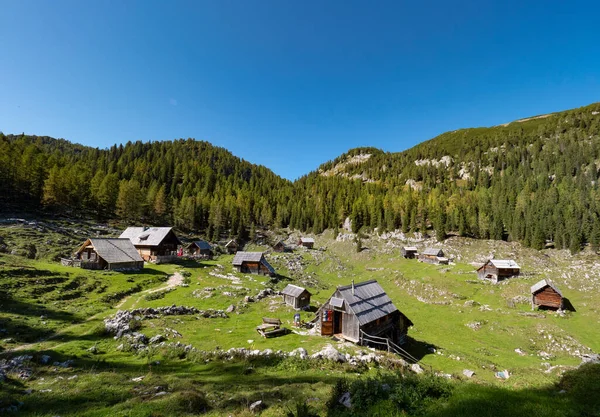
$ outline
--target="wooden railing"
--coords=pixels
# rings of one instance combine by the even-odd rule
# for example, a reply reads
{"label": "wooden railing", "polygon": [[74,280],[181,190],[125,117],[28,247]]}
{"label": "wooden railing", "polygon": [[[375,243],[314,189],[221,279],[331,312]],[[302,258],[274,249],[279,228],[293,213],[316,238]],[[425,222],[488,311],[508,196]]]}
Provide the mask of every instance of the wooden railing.
{"label": "wooden railing", "polygon": [[388,352],[394,353],[400,356],[405,360],[410,363],[415,364],[421,362],[413,356],[408,352],[393,342],[388,338],[381,337],[370,335],[361,330],[360,331],[360,345],[367,343],[375,344],[381,346],[385,346]]}

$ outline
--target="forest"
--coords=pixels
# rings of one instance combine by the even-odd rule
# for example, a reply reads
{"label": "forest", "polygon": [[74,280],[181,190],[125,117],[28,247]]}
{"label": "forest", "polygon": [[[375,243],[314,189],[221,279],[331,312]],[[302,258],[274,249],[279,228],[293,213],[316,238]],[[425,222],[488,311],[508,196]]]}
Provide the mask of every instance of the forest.
{"label": "forest", "polygon": [[283,179],[265,167],[251,164],[208,142],[189,139],[145,143],[138,142],[98,149],[42,136],[0,134],[0,177],[2,206],[16,206],[25,210],[60,210],[104,220],[119,219],[133,223],[171,224],[183,230],[200,233],[213,240],[225,237],[249,238],[256,228],[290,228],[318,233],[326,229],[338,230],[349,216],[353,231],[367,230],[433,233],[440,239],[452,234],[477,238],[518,241],[537,249],[552,246],[578,252],[588,243],[596,250],[600,244],[600,191],[598,185],[600,161],[600,103],[577,109],[523,120],[496,127],[463,129],[445,133],[403,152],[391,153],[374,148],[353,149],[294,182]]}

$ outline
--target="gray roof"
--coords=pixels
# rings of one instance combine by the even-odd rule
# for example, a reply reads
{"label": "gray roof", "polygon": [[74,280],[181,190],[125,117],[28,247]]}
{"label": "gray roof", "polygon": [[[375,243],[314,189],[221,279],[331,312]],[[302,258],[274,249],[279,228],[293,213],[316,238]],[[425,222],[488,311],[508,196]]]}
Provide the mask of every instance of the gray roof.
{"label": "gray roof", "polygon": [[156,246],[160,245],[167,235],[172,231],[172,227],[152,227],[148,228],[140,227],[128,227],[120,236],[120,238],[126,238],[131,240],[134,245],[147,246]]}
{"label": "gray roof", "polygon": [[300,240],[303,243],[315,243],[315,240],[312,238],[305,237],[301,237]]}
{"label": "gray roof", "polygon": [[306,291],[308,292],[305,288],[297,286],[292,284],[288,284],[282,291],[282,294],[294,297],[298,297],[299,296]]}
{"label": "gray roof", "polygon": [[442,255],[439,255],[439,256],[443,256],[443,252],[440,248],[426,248],[422,253],[423,255],[436,256],[441,252],[442,252]]}
{"label": "gray roof", "polygon": [[197,247],[203,250],[211,250],[212,248],[212,246],[207,242],[203,240],[200,240],[189,243],[191,244],[187,247],[190,247],[195,244]]}
{"label": "gray roof", "polygon": [[232,263],[234,267],[235,266],[241,266],[245,262],[260,262],[267,267],[267,268],[271,273],[275,273],[274,269],[266,260],[262,252],[250,252],[238,251],[235,255]]}
{"label": "gray roof", "polygon": [[554,284],[548,279],[543,279],[531,287],[531,293],[534,294],[546,287],[548,286],[552,288],[555,291],[562,297],[562,295],[561,291],[557,288],[555,284]]}
{"label": "gray roof", "polygon": [[409,247],[404,247],[402,248],[406,251],[417,251],[417,248],[416,247],[412,247],[408,246]]}
{"label": "gray roof", "polygon": [[338,287],[338,291],[351,310],[357,316],[358,322],[362,325],[369,323],[394,312],[398,310],[394,305],[391,300],[376,280],[370,280],[358,284],[354,284],[354,294],[352,294],[352,285]]}
{"label": "gray roof", "polygon": [[513,260],[503,260],[493,259],[489,261],[489,262],[497,268],[504,269],[502,268],[520,269],[520,266]]}
{"label": "gray roof", "polygon": [[129,239],[115,238],[94,238],[89,239],[96,253],[109,264],[115,263],[134,262],[143,262],[143,260],[134,246]]}

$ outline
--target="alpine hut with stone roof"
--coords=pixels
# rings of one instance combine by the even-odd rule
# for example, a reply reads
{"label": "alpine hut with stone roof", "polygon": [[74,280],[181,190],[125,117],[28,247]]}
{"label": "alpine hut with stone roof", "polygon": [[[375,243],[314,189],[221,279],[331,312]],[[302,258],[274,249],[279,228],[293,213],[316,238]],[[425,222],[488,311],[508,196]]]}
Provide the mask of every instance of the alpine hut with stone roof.
{"label": "alpine hut with stone roof", "polygon": [[289,305],[296,309],[300,309],[310,306],[310,301],[311,293],[304,288],[292,284],[288,284],[282,291],[282,296],[283,294],[285,304]]}
{"label": "alpine hut with stone roof", "polygon": [[532,310],[536,307],[540,307],[552,309],[564,309],[564,298],[560,290],[548,278],[540,281],[531,287],[532,303]]}
{"label": "alpine hut with stone roof", "polygon": [[418,255],[418,260],[422,262],[433,264],[448,264],[449,260],[444,256],[442,249],[436,248],[426,248],[422,253]]}
{"label": "alpine hut with stone roof", "polygon": [[477,274],[480,279],[487,279],[494,283],[496,283],[503,280],[520,274],[520,266],[513,260],[504,260],[490,259],[483,265],[477,269]]}
{"label": "alpine hut with stone roof", "polygon": [[81,268],[98,270],[105,269],[111,270],[132,269],[142,269],[144,265],[144,261],[129,239],[113,238],[90,238],[83,243],[75,253],[75,257],[79,262]]}
{"label": "alpine hut with stone roof", "polygon": [[402,313],[396,307],[376,280],[370,280],[364,282],[338,287],[334,293],[317,312],[317,324],[320,328],[321,335],[335,335],[355,343],[361,343],[363,336],[373,336],[389,338],[395,343],[404,343],[409,327],[414,324]]}
{"label": "alpine hut with stone roof", "polygon": [[145,261],[159,263],[172,261],[177,259],[177,251],[178,247],[181,243],[171,227],[129,227],[121,234],[120,238],[128,238],[138,251],[140,255]]}
{"label": "alpine hut with stone roof", "polygon": [[273,276],[277,275],[274,269],[266,260],[262,252],[246,252],[240,251],[235,254],[232,264],[238,272]]}

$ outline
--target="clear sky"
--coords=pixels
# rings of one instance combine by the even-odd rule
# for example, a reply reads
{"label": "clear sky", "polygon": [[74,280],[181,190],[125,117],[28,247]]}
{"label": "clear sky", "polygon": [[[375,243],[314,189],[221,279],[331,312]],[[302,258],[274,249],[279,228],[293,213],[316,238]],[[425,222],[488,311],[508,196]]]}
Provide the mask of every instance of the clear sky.
{"label": "clear sky", "polygon": [[265,165],[280,175],[293,180],[353,147],[374,146],[389,151],[401,151],[442,132],[464,127],[493,125],[532,115],[578,107],[600,100],[600,4],[596,1],[447,1],[221,0],[207,1],[95,0],[0,0],[0,131],[53,136],[100,148],[135,140],[152,141],[192,137],[216,144],[251,162]]}

